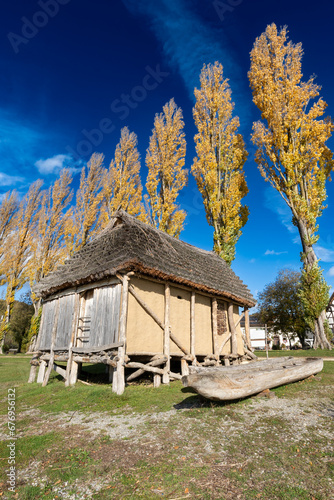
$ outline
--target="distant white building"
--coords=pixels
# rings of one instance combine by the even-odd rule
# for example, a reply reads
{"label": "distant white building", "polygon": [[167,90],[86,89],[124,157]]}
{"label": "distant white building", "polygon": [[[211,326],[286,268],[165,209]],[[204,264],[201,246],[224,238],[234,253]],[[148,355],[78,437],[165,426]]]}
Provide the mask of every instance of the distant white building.
{"label": "distant white building", "polygon": [[[253,349],[257,349],[264,350],[266,347],[266,325],[263,324],[256,320],[255,321],[250,318],[250,334],[251,346]],[[277,334],[267,333],[267,338],[268,348],[272,349],[276,346],[280,346],[283,348],[290,349],[290,343],[288,337],[284,334],[281,333]],[[291,346],[295,346],[295,345],[300,343],[298,336],[295,336],[291,342]],[[312,347],[313,343],[313,337],[311,338],[307,338],[305,343],[311,347]],[[245,330],[244,323],[245,322],[241,321],[241,326],[243,334],[245,335]]]}
{"label": "distant white building", "polygon": [[329,325],[334,335],[334,293],[333,293],[330,298],[328,306],[326,310],[326,314]]}

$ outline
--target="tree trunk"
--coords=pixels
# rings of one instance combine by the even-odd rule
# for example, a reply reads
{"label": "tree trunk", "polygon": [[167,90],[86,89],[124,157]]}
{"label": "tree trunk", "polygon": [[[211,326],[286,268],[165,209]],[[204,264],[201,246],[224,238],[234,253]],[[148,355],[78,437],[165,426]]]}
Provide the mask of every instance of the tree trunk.
{"label": "tree trunk", "polygon": [[[314,251],[312,244],[310,244],[310,237],[307,229],[303,221],[297,219],[296,215],[295,215],[303,249],[302,257],[304,268],[307,272],[318,260]],[[329,349],[331,350],[332,348],[326,336],[325,331],[324,325],[326,318],[326,313],[324,309],[319,316],[320,317],[314,319],[314,348]]]}

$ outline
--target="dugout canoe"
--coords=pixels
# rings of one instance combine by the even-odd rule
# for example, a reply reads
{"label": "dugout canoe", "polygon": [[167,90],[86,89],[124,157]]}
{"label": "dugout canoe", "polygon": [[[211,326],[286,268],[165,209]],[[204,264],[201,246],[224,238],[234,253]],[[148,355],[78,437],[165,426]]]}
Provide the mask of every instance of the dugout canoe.
{"label": "dugout canoe", "polygon": [[182,377],[183,386],[191,388],[204,397],[213,400],[231,400],[243,398],[262,392],[262,391],[301,380],[306,378],[319,372],[323,369],[323,359],[311,357],[304,358],[286,357],[251,362],[247,364],[243,364],[234,366],[206,367],[189,367],[190,374]]}

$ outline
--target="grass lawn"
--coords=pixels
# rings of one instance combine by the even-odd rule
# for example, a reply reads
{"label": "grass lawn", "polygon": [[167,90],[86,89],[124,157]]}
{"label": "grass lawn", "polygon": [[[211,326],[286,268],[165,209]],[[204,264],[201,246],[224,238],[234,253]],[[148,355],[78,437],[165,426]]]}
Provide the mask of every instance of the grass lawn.
{"label": "grass lawn", "polygon": [[[323,358],[330,357],[334,358],[334,350],[324,349],[325,350],[319,349],[307,349],[305,350],[301,349],[296,350],[269,350],[269,357],[293,356],[298,357],[321,357]],[[258,357],[266,357],[266,350],[256,350],[255,353]]]}
{"label": "grass lawn", "polygon": [[[0,356],[0,451],[0,498],[37,499],[159,499],[241,499],[324,500],[333,499],[334,361],[325,362],[323,371],[314,378],[274,389],[275,397],[271,399],[254,397],[231,403],[214,403],[187,392],[178,381],[154,390],[149,380],[128,386],[122,396],[115,396],[105,382],[104,367],[88,365],[80,378],[89,380],[90,386],[79,383],[68,389],[54,371],[46,388],[26,383],[30,367],[28,357],[18,356]],[[15,427],[16,493],[8,491],[7,475],[10,437],[8,423],[8,389],[15,389]],[[313,356],[316,351],[308,350],[306,356]],[[302,351],[291,351],[298,355]]]}

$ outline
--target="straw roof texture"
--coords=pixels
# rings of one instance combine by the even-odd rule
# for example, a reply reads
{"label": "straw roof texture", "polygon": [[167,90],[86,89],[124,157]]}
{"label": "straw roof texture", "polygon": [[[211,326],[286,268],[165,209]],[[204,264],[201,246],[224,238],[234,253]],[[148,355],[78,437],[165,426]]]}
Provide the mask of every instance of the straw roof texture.
{"label": "straw roof texture", "polygon": [[149,277],[169,282],[182,284],[191,288],[233,300],[242,305],[253,306],[255,301],[248,288],[224,261],[213,252],[202,250],[173,237],[142,222],[123,211],[117,211],[109,224],[97,237],[87,244],[71,258],[36,285],[34,290],[37,295],[44,298],[64,289],[101,280],[113,276],[117,273],[133,271],[138,275]]}

